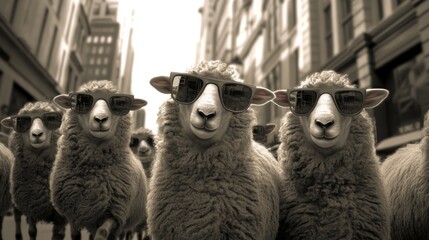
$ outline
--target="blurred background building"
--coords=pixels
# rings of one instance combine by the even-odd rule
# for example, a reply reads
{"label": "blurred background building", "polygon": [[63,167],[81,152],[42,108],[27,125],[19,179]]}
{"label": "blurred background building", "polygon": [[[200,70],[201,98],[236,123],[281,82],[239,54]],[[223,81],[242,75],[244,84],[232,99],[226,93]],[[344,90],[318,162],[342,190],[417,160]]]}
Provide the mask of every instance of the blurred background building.
{"label": "blurred background building", "polygon": [[[27,101],[46,100],[52,100],[56,95],[76,90],[79,86],[89,80],[98,79],[106,79],[111,80],[117,85],[121,92],[131,93],[131,76],[134,54],[132,39],[134,12],[134,4],[127,3],[121,5],[118,0],[0,0],[0,65],[0,119],[15,114]],[[9,130],[0,126],[0,141],[5,142]]]}
{"label": "blurred background building", "polygon": [[[370,112],[376,123],[377,152],[381,155],[389,154],[400,146],[421,139],[424,113],[429,110],[429,39],[429,1],[414,0],[256,0],[205,0],[204,5],[200,10],[202,18],[201,37],[198,48],[197,62],[204,59],[218,59],[237,65],[242,77],[247,82],[266,87],[272,90],[292,88],[312,72],[331,69],[348,75],[355,85],[362,88],[381,87],[390,90],[389,98],[380,106]],[[280,119],[287,110],[270,103],[262,107],[257,107],[258,124],[275,123],[279,126]],[[272,145],[279,141],[275,133],[266,140]]]}

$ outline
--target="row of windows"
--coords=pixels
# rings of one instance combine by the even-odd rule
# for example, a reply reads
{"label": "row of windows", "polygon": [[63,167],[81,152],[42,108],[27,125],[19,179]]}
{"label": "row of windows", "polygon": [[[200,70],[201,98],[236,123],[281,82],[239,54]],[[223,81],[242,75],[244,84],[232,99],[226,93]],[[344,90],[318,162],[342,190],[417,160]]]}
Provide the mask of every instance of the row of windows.
{"label": "row of windows", "polygon": [[109,63],[109,58],[107,57],[102,58],[100,57],[94,58],[96,57],[90,57],[89,61],[89,65],[108,65]]}
{"label": "row of windows", "polygon": [[112,41],[112,36],[88,36],[87,38],[87,42],[88,44],[92,43],[96,44],[99,43],[103,44],[104,43],[110,44]]}
{"label": "row of windows", "polygon": [[88,72],[88,76],[94,76],[96,77],[101,76],[105,76],[107,77],[108,72],[108,68],[106,67],[88,67],[87,72]]}
{"label": "row of windows", "polygon": [[91,49],[91,53],[92,55],[99,54],[99,55],[106,54],[110,54],[111,50],[111,47],[109,46],[103,47],[105,46],[92,46]]}

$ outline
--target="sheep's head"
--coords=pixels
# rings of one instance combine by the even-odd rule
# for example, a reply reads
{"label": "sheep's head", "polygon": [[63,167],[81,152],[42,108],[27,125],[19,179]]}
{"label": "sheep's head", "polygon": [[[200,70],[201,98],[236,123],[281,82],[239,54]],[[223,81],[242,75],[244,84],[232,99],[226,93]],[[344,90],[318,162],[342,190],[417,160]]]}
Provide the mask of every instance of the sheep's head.
{"label": "sheep's head", "polygon": [[143,128],[139,128],[132,133],[130,141],[130,147],[132,151],[140,160],[143,164],[150,164],[153,160],[155,153],[155,145],[154,136],[151,130],[149,129]]}
{"label": "sheep's head", "polygon": [[53,102],[66,109],[71,109],[77,116],[79,124],[82,128],[82,131],[90,137],[97,141],[104,141],[112,139],[116,135],[118,124],[120,123],[122,116],[127,116],[130,110],[136,110],[146,105],[146,101],[134,98],[133,95],[123,94],[119,94],[117,90],[110,81],[104,80],[92,81],[82,85],[78,91],[67,94],[63,94],[55,97]]}
{"label": "sheep's head", "polygon": [[338,74],[333,71],[324,71],[310,76],[296,89],[280,90],[275,92],[277,98],[273,101],[280,106],[286,107],[290,107],[293,114],[297,115],[303,128],[304,133],[309,141],[319,149],[322,154],[329,154],[338,149],[344,146],[348,137],[352,118],[360,113],[363,108],[373,108],[380,104],[388,95],[388,91],[384,89],[358,89],[351,85],[347,76]]}
{"label": "sheep's head", "polygon": [[196,144],[204,146],[213,144],[221,140],[228,128],[230,120],[233,114],[239,114],[247,110],[250,104],[264,104],[274,98],[273,93],[265,88],[257,87],[244,83],[238,79],[238,74],[235,69],[220,61],[203,61],[196,67],[191,69],[186,73],[171,73],[170,77],[155,77],[150,82],[152,86],[162,93],[170,93],[173,99],[179,103],[179,119],[184,131]]}
{"label": "sheep's head", "polygon": [[39,101],[34,103],[27,103],[16,115],[3,119],[1,123],[4,126],[15,130],[14,134],[22,139],[24,146],[32,148],[34,150],[42,150],[47,148],[56,143],[58,133],[57,129],[60,127],[62,118],[62,113],[57,111],[52,107],[51,103]]}
{"label": "sheep's head", "polygon": [[253,126],[253,136],[254,140],[260,143],[266,143],[267,139],[267,135],[271,133],[276,127],[276,124],[272,124],[268,123],[270,124],[261,125],[257,125]]}

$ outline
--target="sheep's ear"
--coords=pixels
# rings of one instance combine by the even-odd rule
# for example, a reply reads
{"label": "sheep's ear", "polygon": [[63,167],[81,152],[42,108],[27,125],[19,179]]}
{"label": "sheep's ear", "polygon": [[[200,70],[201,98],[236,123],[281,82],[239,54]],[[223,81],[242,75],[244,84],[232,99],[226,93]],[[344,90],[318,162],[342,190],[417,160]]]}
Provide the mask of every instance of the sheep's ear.
{"label": "sheep's ear", "polygon": [[1,125],[7,128],[13,129],[14,122],[13,121],[11,117],[8,117],[6,118],[1,121]]}
{"label": "sheep's ear", "polygon": [[147,106],[147,101],[143,100],[144,99],[134,98],[132,103],[131,106],[131,110],[137,110],[145,106],[146,104]]}
{"label": "sheep's ear", "polygon": [[273,92],[265,88],[261,87],[256,87],[256,89],[252,99],[251,100],[251,104],[259,105],[263,105],[272,100],[275,96]]}
{"label": "sheep's ear", "polygon": [[56,95],[53,100],[57,105],[65,109],[69,109],[71,108],[71,104],[72,100],[70,96],[66,94],[62,94],[57,96]]}
{"label": "sheep's ear", "polygon": [[385,89],[379,88],[373,88],[371,89],[366,89],[366,93],[364,103],[364,108],[373,108],[377,106],[383,102],[387,97],[389,95],[389,91]]}
{"label": "sheep's ear", "polygon": [[168,77],[164,76],[157,76],[159,77],[155,77],[150,80],[150,84],[156,89],[160,92],[162,93],[169,94],[170,92],[170,82]]}
{"label": "sheep's ear", "polygon": [[274,100],[273,101],[275,104],[281,107],[289,107],[289,102],[287,90],[278,90],[274,92],[275,96],[276,96]]}
{"label": "sheep's ear", "polygon": [[276,124],[267,124],[265,127],[265,134],[269,134],[276,128]]}

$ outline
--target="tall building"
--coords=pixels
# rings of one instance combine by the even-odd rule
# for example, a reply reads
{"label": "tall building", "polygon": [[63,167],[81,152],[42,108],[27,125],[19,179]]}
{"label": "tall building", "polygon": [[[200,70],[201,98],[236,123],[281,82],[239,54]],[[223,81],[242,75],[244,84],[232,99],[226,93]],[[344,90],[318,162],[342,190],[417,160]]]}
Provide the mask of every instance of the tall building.
{"label": "tall building", "polygon": [[[362,88],[381,87],[388,89],[390,94],[387,100],[375,110],[369,111],[376,124],[377,150],[380,155],[389,154],[400,146],[420,139],[424,115],[429,109],[429,101],[425,94],[429,92],[429,5],[429,1],[415,0],[381,0],[377,1],[355,0],[323,0],[319,1],[307,0],[205,0],[202,12],[201,41],[199,45],[198,59],[220,59],[226,62],[239,63],[242,76],[246,81],[274,90],[294,87],[309,74],[316,71],[331,69],[348,75],[355,85]],[[263,124],[271,122],[279,124],[279,120],[287,111],[271,104],[257,109],[259,123]]]}
{"label": "tall building", "polygon": [[110,80],[118,87],[121,92],[127,93],[131,93],[131,77],[134,54],[132,42],[132,35],[134,12],[133,4],[129,2],[120,4],[118,0],[95,0],[90,17],[91,35],[87,37],[86,56],[86,60],[85,64],[86,72],[85,77],[86,81],[93,80],[101,80],[103,79]]}
{"label": "tall building", "polygon": [[[0,56],[0,119],[15,114],[26,102],[38,100],[51,100],[55,96],[66,91],[68,66],[73,51],[82,44],[76,42],[76,25],[87,7],[91,6],[91,1],[67,0],[60,1],[44,0],[33,1],[11,0],[0,0]],[[10,131],[0,126],[2,136]]]}

